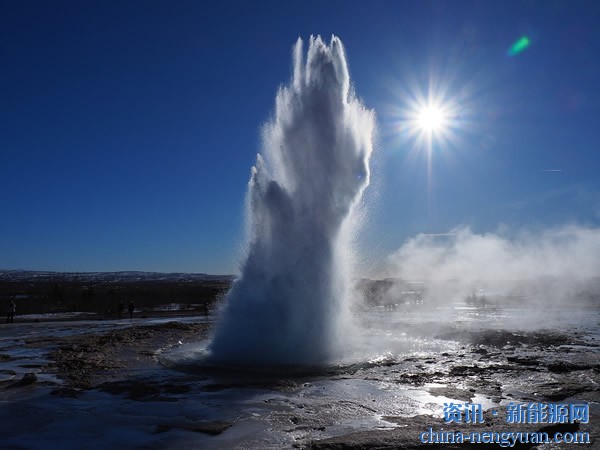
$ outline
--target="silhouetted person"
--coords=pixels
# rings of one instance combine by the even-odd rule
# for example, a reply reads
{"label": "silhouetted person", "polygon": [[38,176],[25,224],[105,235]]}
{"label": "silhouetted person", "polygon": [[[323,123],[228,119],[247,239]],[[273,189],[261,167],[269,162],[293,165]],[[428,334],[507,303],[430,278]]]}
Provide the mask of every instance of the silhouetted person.
{"label": "silhouetted person", "polygon": [[118,309],[117,307],[118,313],[119,320],[122,316],[123,311],[124,313],[124,304],[123,300],[120,300],[118,304]]}
{"label": "silhouetted person", "polygon": [[14,316],[16,312],[16,304],[14,300],[15,299],[11,299],[7,307],[7,316],[6,323],[14,323]]}
{"label": "silhouetted person", "polygon": [[135,307],[133,301],[130,301],[128,306],[128,310],[130,314],[130,318],[133,318],[133,314]]}

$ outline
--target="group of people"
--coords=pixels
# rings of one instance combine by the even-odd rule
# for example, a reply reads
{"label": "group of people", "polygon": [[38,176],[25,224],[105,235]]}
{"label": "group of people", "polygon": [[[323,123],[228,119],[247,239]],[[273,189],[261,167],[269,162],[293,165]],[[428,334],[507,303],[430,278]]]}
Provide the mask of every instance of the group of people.
{"label": "group of people", "polygon": [[[122,315],[125,307],[123,300],[120,300],[118,306],[118,315],[120,319]],[[130,315],[130,318],[133,318],[133,315],[135,308],[133,301],[130,301],[128,305],[128,311]]]}
{"label": "group of people", "polygon": [[[14,318],[16,311],[16,305],[15,301],[13,297],[11,297],[8,303],[6,311],[6,323],[14,323]],[[125,309],[125,306],[123,300],[119,300],[118,309],[119,318],[121,317]],[[131,318],[133,318],[133,315],[135,308],[133,301],[130,301],[127,308]]]}

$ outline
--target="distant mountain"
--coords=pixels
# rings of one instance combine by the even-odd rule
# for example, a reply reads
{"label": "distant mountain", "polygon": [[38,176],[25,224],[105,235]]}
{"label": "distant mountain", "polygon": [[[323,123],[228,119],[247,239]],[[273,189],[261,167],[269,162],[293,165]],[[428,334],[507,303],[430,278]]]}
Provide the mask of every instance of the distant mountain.
{"label": "distant mountain", "polygon": [[171,273],[133,271],[101,272],[65,272],[43,271],[15,270],[0,270],[0,281],[30,281],[75,282],[123,282],[146,281],[206,281],[229,280],[234,279],[234,275],[215,275],[203,273],[185,273],[183,272]]}

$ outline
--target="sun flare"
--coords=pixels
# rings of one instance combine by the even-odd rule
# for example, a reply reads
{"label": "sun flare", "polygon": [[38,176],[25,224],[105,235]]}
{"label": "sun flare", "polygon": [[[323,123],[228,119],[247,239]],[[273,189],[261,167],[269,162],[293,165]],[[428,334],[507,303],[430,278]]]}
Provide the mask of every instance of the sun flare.
{"label": "sun flare", "polygon": [[392,117],[390,132],[396,134],[398,141],[398,148],[409,148],[411,155],[425,155],[430,161],[434,152],[448,154],[454,153],[448,150],[460,148],[464,138],[473,129],[474,115],[471,97],[467,88],[462,86],[457,93],[441,80],[429,82],[429,87],[424,87],[415,82],[407,84],[398,88],[398,95],[393,100],[396,104],[390,108]]}
{"label": "sun flare", "polygon": [[446,124],[447,120],[447,117],[443,109],[434,105],[426,105],[418,113],[416,122],[421,131],[429,133],[437,132],[442,130]]}

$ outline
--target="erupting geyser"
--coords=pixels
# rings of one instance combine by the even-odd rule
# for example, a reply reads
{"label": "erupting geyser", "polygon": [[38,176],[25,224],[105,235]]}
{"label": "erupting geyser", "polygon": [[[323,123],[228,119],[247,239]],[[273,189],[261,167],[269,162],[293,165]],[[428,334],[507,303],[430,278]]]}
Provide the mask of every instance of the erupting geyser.
{"label": "erupting geyser", "polygon": [[369,181],[369,158],[373,147],[374,113],[364,107],[352,93],[343,44],[334,35],[328,47],[320,37],[311,37],[306,62],[303,57],[303,46],[300,38],[294,48],[294,71],[290,85],[281,88],[277,94],[274,119],[264,127],[263,149],[252,169],[247,202],[248,224],[248,244],[241,276],[231,288],[215,334],[209,347],[210,359],[221,363],[282,365],[293,364],[316,364],[332,360],[341,355],[351,333],[348,306],[350,294],[350,235],[353,210]]}

